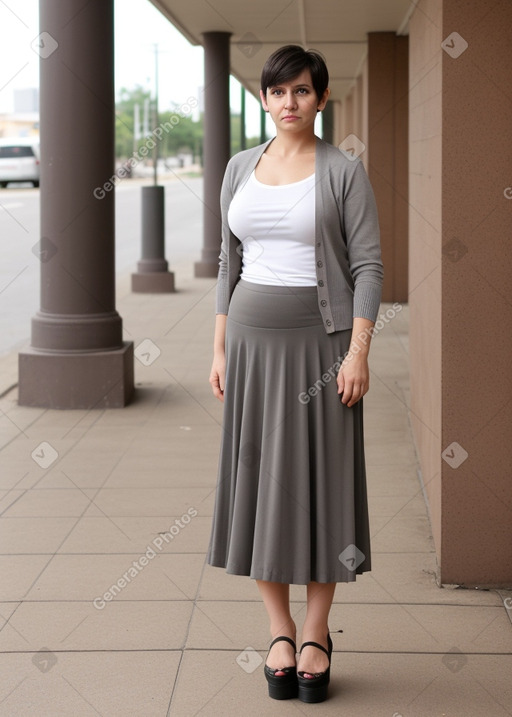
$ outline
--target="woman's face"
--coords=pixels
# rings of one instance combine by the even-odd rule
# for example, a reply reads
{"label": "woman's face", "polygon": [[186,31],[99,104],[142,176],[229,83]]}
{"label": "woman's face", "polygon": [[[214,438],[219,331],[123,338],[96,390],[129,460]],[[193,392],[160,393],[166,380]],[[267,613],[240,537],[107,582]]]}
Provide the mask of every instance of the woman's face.
{"label": "woman's face", "polygon": [[328,88],[319,102],[319,100],[313,87],[310,70],[308,68],[291,81],[267,88],[266,95],[260,90],[260,95],[264,109],[269,112],[278,130],[283,130],[289,132],[301,132],[313,126],[316,118],[318,109],[322,110],[325,106],[329,93]]}

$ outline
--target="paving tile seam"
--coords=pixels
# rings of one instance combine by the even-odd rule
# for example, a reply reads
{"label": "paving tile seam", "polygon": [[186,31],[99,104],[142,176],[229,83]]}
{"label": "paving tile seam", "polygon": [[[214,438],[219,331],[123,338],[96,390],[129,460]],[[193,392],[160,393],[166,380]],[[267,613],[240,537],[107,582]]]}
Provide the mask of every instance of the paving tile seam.
{"label": "paving tile seam", "polygon": [[[0,519],[4,517],[4,513],[5,513],[22,498],[25,496],[29,489],[20,489],[23,491],[19,496],[15,497],[11,503],[0,513]],[[14,488],[9,490],[6,497],[8,496],[10,491],[15,490]]]}
{"label": "paving tile seam", "polygon": [[[83,513],[75,513],[75,515],[32,515],[34,514],[11,516],[9,517],[24,518],[79,518],[77,519],[86,518],[102,518],[100,517],[109,518],[168,518],[167,514],[163,515],[141,515],[140,512],[129,515],[119,515],[111,513],[106,513],[93,504],[103,515],[83,515]],[[198,518],[211,518],[211,515],[199,515]],[[85,509],[86,510],[91,506],[87,505]]]}
{"label": "paving tile seam", "polygon": [[[16,553],[12,552],[6,553],[0,553],[0,557],[13,557],[42,556],[67,556],[71,557],[88,556],[117,556],[115,555],[131,556],[136,555],[140,557],[140,552],[134,553],[132,552],[75,552],[57,552],[52,551],[48,552],[24,552]],[[204,555],[204,552],[190,551],[169,551],[161,552],[156,556],[165,555]]]}
{"label": "paving tile seam", "polygon": [[[27,553],[0,553],[0,557],[30,557],[34,556],[73,557],[104,556],[113,556],[117,555],[121,556],[135,556],[140,557],[141,553],[144,553],[147,548],[147,545],[139,551],[133,552],[110,552],[106,553],[102,552],[77,552],[79,553],[57,552],[53,551],[49,552],[41,552],[37,553],[33,552]],[[167,552],[161,552],[156,555],[157,558],[163,555],[171,556],[171,555],[204,556],[204,551],[169,551]]]}
{"label": "paving tile seam", "polygon": [[[44,416],[48,409],[43,409],[40,414],[31,421],[28,425],[21,429],[15,424],[17,429],[18,429],[18,433],[5,443],[2,444],[0,448],[0,452],[7,447],[12,443],[20,438],[20,434],[24,434],[26,438],[25,431],[29,429],[43,416]],[[19,408],[18,404],[16,399],[11,408],[11,411],[15,409]],[[3,412],[8,419],[10,410],[6,412]]]}
{"label": "paving tile seam", "polygon": [[[443,602],[400,602],[392,601],[388,602],[374,601],[334,601],[333,605],[348,606],[361,606],[376,607],[380,606],[407,607],[443,607],[462,608],[460,607],[504,610],[504,605],[474,604],[466,604]],[[239,603],[261,605],[260,601],[256,600],[240,598],[233,600],[221,598],[176,598],[172,599],[144,598],[137,599],[119,597],[115,604],[126,603],[178,603]],[[89,604],[91,600],[85,600],[64,598],[60,599],[0,599],[0,605],[17,603],[24,604],[80,603]],[[305,605],[307,601],[290,599],[290,604]]]}
{"label": "paving tile seam", "polygon": [[21,600],[17,604],[16,602],[12,603],[9,603],[9,605],[14,605],[14,607],[6,619],[2,614],[2,619],[4,619],[4,623],[0,629],[0,634],[9,624],[12,629],[12,625],[10,625],[10,622],[13,617],[16,613],[22,604]]}
{"label": "paving tile seam", "polygon": [[[127,490],[142,490],[146,491],[159,490],[180,490],[199,489],[215,487],[215,483],[211,486],[202,484],[189,484],[188,482],[186,488],[170,486],[131,486],[127,487],[123,486],[110,486],[99,489],[105,491],[110,490],[114,491]],[[66,487],[37,487],[20,489],[18,490],[39,492],[50,491],[70,491],[97,490],[99,485],[87,486],[82,485],[78,488]],[[15,490],[15,487],[3,489],[8,491]],[[390,516],[382,516],[386,518]]]}
{"label": "paving tile seam", "polygon": [[[118,648],[106,649],[70,649],[66,650],[52,649],[51,653],[62,654],[142,653],[149,653],[153,652],[162,653],[178,653],[182,654],[186,652],[217,653],[217,652],[238,654],[246,649],[247,645],[242,645],[238,648],[199,648],[195,647],[175,648],[130,648],[122,649]],[[333,653],[341,654],[370,655],[442,656],[446,655],[446,650],[428,652],[424,651],[390,650],[352,650],[348,649],[344,650],[333,648]],[[512,658],[512,654],[505,652],[472,652],[465,650],[463,654],[479,657],[507,657]],[[30,654],[34,655],[34,649],[30,650],[0,650],[0,655],[10,655],[17,654],[21,655]],[[268,648],[265,647],[255,651],[260,652],[267,652]]]}
{"label": "paving tile seam", "polygon": [[193,600],[188,602],[193,602],[192,607],[190,611],[190,615],[187,623],[183,640],[183,646],[173,682],[169,698],[167,715],[170,715],[171,707],[179,684],[184,653],[183,651],[186,647],[192,627],[193,620],[198,609],[198,600],[205,573],[206,566],[206,562],[203,561]]}

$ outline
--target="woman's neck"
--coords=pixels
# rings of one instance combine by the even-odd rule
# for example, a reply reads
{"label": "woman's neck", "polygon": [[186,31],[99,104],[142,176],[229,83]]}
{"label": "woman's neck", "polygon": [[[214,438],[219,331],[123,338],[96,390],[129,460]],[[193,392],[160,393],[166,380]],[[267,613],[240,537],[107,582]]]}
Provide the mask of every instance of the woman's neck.
{"label": "woman's neck", "polygon": [[278,155],[284,158],[307,153],[314,152],[316,145],[316,137],[313,132],[301,135],[293,134],[285,132],[278,132],[275,138],[268,148],[267,153]]}

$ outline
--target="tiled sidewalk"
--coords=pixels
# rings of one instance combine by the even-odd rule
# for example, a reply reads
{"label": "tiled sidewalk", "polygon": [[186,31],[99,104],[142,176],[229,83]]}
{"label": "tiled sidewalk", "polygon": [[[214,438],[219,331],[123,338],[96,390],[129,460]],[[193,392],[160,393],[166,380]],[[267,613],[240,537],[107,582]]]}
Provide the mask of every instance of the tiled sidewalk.
{"label": "tiled sidewalk", "polygon": [[[124,320],[125,336],[137,345],[150,338],[148,356],[136,361],[137,398],[127,409],[59,412],[18,407],[15,388],[1,398],[0,563],[0,716],[149,717],[208,715],[336,715],[394,717],[500,717],[512,714],[512,601],[497,592],[438,588],[435,581],[436,563],[407,414],[407,308],[397,315],[375,338],[371,356],[372,386],[365,405],[365,416],[374,570],[350,585],[338,585],[331,619],[334,647],[330,700],[319,705],[269,700],[262,667],[269,639],[266,616],[254,582],[204,565],[212,512],[222,409],[212,396],[208,382],[213,328],[214,280],[193,280],[190,265],[175,267],[179,293],[169,296],[131,295],[127,276],[120,282],[118,308]],[[5,357],[0,366],[0,392],[16,381],[14,357]],[[304,612],[304,587],[292,587],[294,616],[300,625]],[[109,590],[124,575],[125,585],[118,595]]]}

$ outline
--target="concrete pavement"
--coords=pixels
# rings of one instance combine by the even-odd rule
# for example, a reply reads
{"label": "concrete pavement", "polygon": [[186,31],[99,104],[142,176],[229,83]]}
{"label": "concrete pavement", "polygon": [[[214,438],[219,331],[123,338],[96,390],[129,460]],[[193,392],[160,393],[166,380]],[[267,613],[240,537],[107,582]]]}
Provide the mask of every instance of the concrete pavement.
{"label": "concrete pavement", "polygon": [[[0,716],[160,717],[204,715],[344,715],[367,717],[500,717],[512,714],[512,593],[437,586],[436,562],[408,417],[407,306],[375,336],[371,354],[372,386],[364,405],[374,569],[351,585],[338,585],[330,621],[334,646],[330,700],[318,705],[269,700],[262,668],[269,640],[266,616],[253,581],[204,565],[213,504],[222,409],[212,396],[208,382],[214,314],[214,281],[192,278],[192,257],[172,266],[179,292],[173,295],[131,295],[128,274],[118,280],[118,309],[124,320],[125,338],[135,341],[137,399],[126,409],[58,412],[17,406],[15,355],[0,359],[0,426],[2,438],[0,504]],[[292,587],[293,613],[300,627],[304,612],[304,587]]]}

